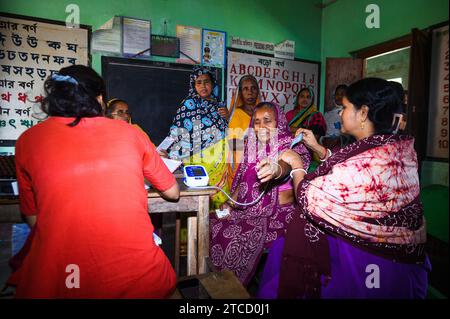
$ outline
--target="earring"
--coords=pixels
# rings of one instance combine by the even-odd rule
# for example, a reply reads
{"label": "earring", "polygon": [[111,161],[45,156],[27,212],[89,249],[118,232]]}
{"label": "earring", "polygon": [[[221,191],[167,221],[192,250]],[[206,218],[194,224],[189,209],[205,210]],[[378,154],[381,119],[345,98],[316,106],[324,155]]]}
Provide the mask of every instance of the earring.
{"label": "earring", "polygon": [[364,129],[365,125],[365,122],[363,121],[362,120],[360,125],[361,129]]}

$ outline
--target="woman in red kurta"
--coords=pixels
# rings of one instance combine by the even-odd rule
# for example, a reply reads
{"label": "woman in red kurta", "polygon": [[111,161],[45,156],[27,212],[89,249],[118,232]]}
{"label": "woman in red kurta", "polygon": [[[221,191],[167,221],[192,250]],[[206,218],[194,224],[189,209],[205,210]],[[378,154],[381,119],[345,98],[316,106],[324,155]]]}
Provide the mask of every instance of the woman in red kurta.
{"label": "woman in red kurta", "polygon": [[92,69],[81,66],[73,66],[63,69],[45,82],[47,96],[43,103],[44,111],[50,115],[48,119],[24,132],[16,144],[16,163],[22,213],[26,215],[37,215],[30,249],[21,266],[14,274],[16,283],[16,297],[35,298],[162,298],[170,296],[176,284],[176,276],[166,256],[153,240],[153,226],[148,215],[147,193],[144,187],[144,176],[166,199],[176,200],[180,194],[174,178],[160,158],[154,146],[143,132],[129,124],[102,117],[102,80]]}

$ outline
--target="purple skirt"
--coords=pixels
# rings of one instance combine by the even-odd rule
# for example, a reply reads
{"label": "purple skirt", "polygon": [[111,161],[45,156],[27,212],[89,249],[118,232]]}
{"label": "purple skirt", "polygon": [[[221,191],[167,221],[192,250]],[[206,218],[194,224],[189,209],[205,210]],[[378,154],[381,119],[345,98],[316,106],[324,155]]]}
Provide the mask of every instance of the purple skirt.
{"label": "purple skirt", "polygon": [[[423,264],[411,264],[397,263],[369,253],[358,248],[340,239],[331,236],[327,236],[329,243],[332,275],[328,284],[322,287],[321,298],[326,299],[423,299],[427,296],[428,274],[431,270],[431,266],[428,256]],[[280,238],[272,243],[256,298],[267,299],[276,299],[284,242],[284,238]]]}

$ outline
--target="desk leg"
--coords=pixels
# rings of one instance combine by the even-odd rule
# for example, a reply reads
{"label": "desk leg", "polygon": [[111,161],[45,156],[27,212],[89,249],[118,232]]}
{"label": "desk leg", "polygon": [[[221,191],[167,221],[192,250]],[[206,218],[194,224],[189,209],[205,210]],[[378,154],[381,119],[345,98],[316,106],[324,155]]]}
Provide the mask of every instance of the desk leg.
{"label": "desk leg", "polygon": [[175,235],[175,263],[174,261],[175,267],[175,271],[177,275],[178,277],[179,275],[180,255],[180,234],[181,222],[180,217],[177,213],[176,215]]}
{"label": "desk leg", "polygon": [[209,256],[209,196],[200,196],[199,199],[198,224],[198,273],[202,274],[207,272],[207,268],[206,257]]}
{"label": "desk leg", "polygon": [[198,274],[197,269],[197,251],[198,253],[197,244],[197,222],[198,218],[194,216],[187,218],[187,241],[188,239],[187,247],[187,276]]}

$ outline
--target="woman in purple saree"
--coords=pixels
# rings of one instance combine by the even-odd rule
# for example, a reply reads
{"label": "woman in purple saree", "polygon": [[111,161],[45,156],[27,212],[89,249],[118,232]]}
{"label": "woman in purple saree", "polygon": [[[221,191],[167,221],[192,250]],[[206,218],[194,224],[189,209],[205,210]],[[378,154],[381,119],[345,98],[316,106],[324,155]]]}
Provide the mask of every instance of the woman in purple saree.
{"label": "woman in purple saree", "polygon": [[[293,180],[300,213],[293,216],[284,239],[279,241],[270,250],[258,296],[264,298],[425,298],[427,290],[427,276],[431,266],[424,250],[426,241],[426,228],[419,196],[420,189],[419,184],[417,157],[414,148],[414,140],[411,136],[395,134],[400,123],[401,103],[391,85],[385,79],[367,78],[354,83],[348,88],[341,113],[342,125],[341,131],[357,138],[355,142],[333,153],[317,143],[311,131],[299,129],[296,134],[303,133],[303,143],[320,156],[324,163],[317,168],[315,172],[306,175],[301,171],[292,171]],[[280,157],[293,167],[301,160],[295,153],[287,151]]]}
{"label": "woman in purple saree", "polygon": [[[250,124],[250,129],[244,145],[244,154],[233,181],[231,190],[232,196],[237,202],[246,204],[256,202],[251,205],[240,205],[227,202],[225,206],[230,209],[230,216],[221,219],[214,215],[210,216],[210,257],[213,264],[218,270],[228,269],[233,271],[237,277],[246,286],[254,274],[264,248],[269,248],[271,243],[285,234],[286,228],[294,213],[298,208],[295,203],[292,184],[290,179],[281,179],[283,166],[287,171],[288,167],[285,163],[278,163],[278,154],[290,148],[293,136],[289,132],[285,116],[274,103],[263,102],[256,106],[254,114]],[[307,168],[310,162],[310,153],[303,144],[296,144],[293,149],[302,161],[303,165]],[[274,179],[267,183],[269,176]]]}

